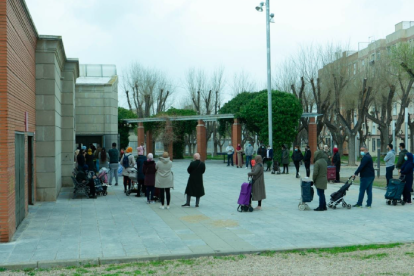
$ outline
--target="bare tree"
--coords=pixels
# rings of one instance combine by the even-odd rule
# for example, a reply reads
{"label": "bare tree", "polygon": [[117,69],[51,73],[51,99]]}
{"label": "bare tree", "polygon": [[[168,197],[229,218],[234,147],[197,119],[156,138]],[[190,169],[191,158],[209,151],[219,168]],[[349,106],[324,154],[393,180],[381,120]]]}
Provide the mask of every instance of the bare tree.
{"label": "bare tree", "polygon": [[233,95],[236,96],[241,93],[244,92],[252,92],[256,90],[257,89],[257,85],[255,82],[248,73],[243,70],[239,72],[234,74],[233,77],[233,81],[231,87],[233,91]]}

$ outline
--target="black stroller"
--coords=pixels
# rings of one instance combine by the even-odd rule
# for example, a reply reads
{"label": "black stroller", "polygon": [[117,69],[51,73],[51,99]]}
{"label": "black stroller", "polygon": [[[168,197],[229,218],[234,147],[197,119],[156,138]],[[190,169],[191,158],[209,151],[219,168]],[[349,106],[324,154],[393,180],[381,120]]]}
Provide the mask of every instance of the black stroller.
{"label": "black stroller", "polygon": [[348,191],[349,187],[352,185],[355,178],[351,176],[346,182],[338,191],[331,194],[330,202],[328,203],[328,207],[334,209],[336,209],[336,206],[341,203],[343,208],[351,209],[352,205],[345,202],[344,198],[346,194],[346,191]]}
{"label": "black stroller", "polygon": [[271,174],[281,174],[280,169],[280,165],[278,161],[277,162],[276,157],[273,161],[273,165],[272,169]]}

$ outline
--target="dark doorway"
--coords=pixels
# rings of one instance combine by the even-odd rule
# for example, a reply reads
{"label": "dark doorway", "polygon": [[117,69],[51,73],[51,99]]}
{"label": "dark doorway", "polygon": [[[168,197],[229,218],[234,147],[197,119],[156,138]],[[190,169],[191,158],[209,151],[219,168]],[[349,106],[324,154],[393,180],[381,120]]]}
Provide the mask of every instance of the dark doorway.
{"label": "dark doorway", "polygon": [[15,136],[15,200],[16,206],[15,204],[16,222],[16,228],[18,227],[25,217],[25,202],[26,198],[25,193],[25,138],[24,134],[20,134],[16,133]]}
{"label": "dark doorway", "polygon": [[102,146],[103,144],[103,137],[101,136],[76,136],[76,147],[79,148],[81,144],[87,147],[88,148],[90,144],[98,144]]}
{"label": "dark doorway", "polygon": [[34,162],[33,157],[34,159],[33,148],[33,136],[28,136],[28,156],[27,163],[28,161],[27,169],[28,189],[28,202],[30,205],[34,205],[34,200],[35,202],[34,195],[35,191],[34,190],[34,165],[33,167]]}

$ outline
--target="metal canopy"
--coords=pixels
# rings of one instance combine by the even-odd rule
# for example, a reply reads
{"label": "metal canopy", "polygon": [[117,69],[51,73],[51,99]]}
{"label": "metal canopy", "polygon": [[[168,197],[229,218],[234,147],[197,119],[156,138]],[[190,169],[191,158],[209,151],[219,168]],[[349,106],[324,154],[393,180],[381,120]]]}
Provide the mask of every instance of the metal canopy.
{"label": "metal canopy", "polygon": [[216,121],[219,119],[229,119],[234,118],[234,114],[218,114],[214,115],[204,115],[182,116],[170,116],[160,117],[146,118],[128,119],[124,119],[122,120],[126,122],[129,123],[152,122],[157,122],[170,120],[171,121],[184,121],[195,120],[212,121]]}
{"label": "metal canopy", "polygon": [[303,113],[301,117],[303,118],[307,118],[314,117],[322,116],[324,114],[309,113]]}

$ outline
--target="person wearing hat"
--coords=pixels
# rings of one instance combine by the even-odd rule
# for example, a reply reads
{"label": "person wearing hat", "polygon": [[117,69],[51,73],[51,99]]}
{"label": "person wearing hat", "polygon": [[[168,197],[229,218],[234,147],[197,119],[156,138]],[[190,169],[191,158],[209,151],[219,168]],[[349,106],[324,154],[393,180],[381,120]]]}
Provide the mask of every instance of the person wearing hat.
{"label": "person wearing hat", "polygon": [[[123,156],[122,154],[121,160],[121,164],[123,167],[123,172],[122,170],[124,189],[124,193],[126,193],[128,186],[128,191],[131,187],[131,180],[129,177],[129,175],[128,168],[132,168],[135,166],[135,162],[134,157],[132,153],[132,147],[128,147],[125,152]],[[127,161],[127,165],[125,165],[124,160],[124,158],[127,158],[128,162]]]}
{"label": "person wearing hat", "polygon": [[94,157],[93,152],[91,148],[89,148],[85,157],[86,163],[87,167],[88,165],[88,170],[91,171],[96,171],[94,164]]}

